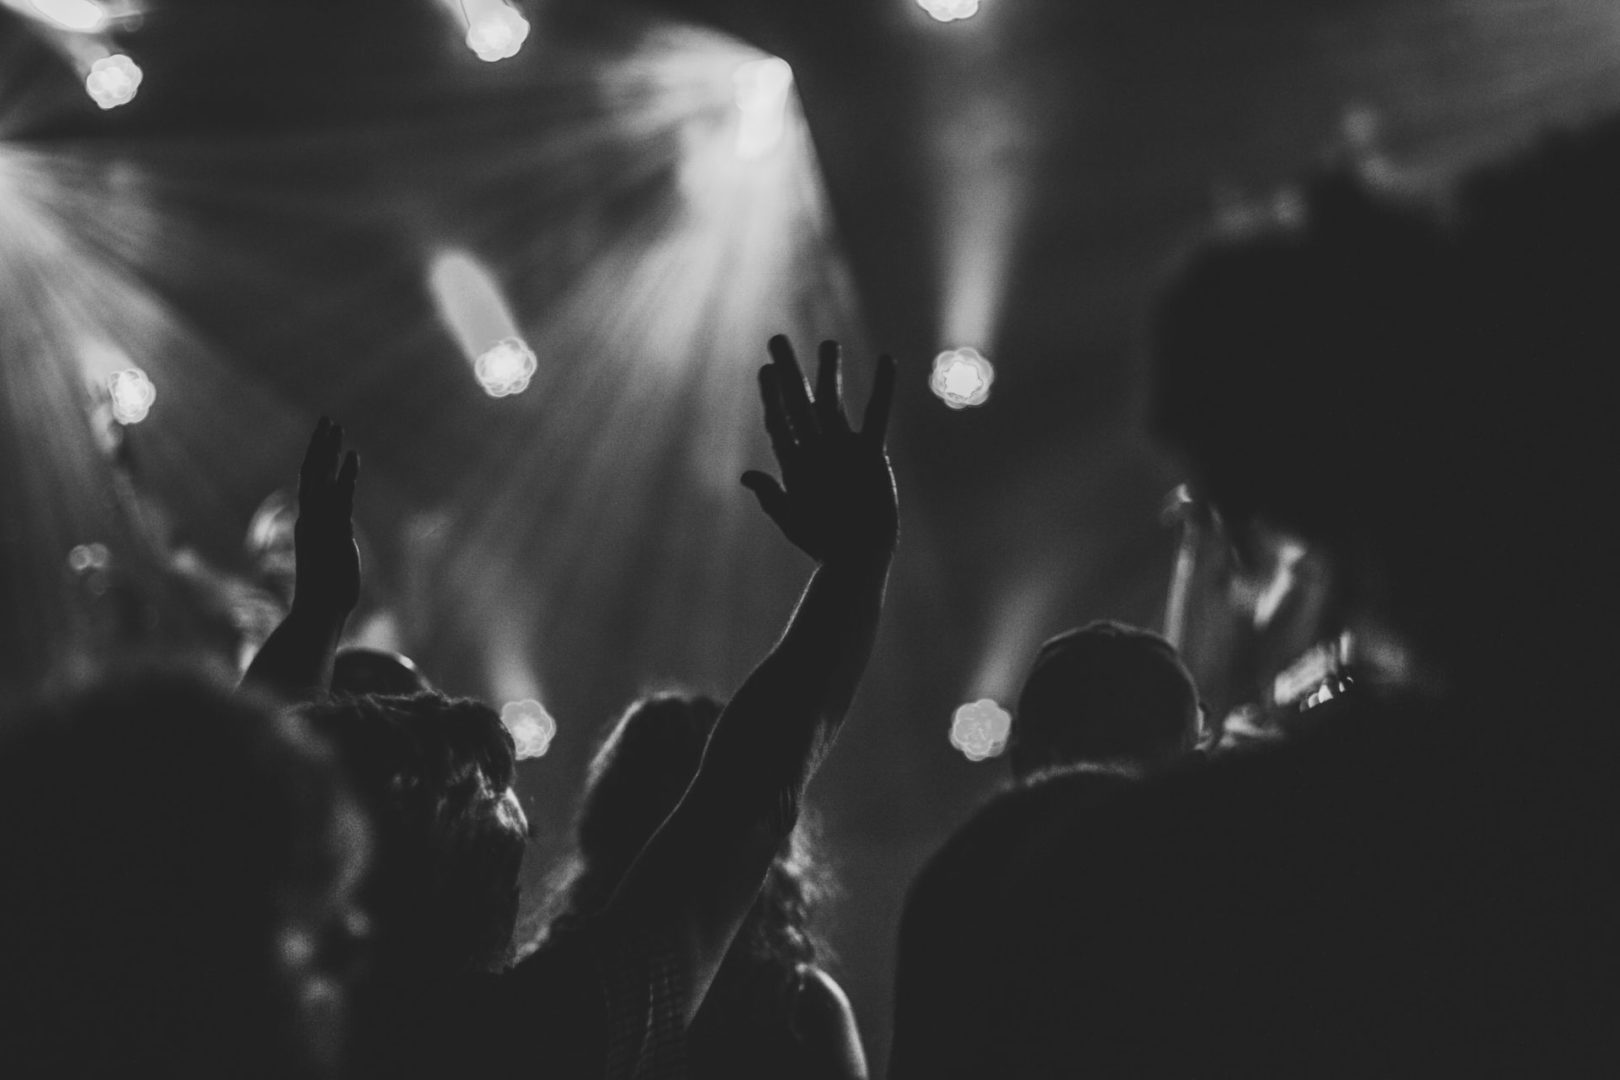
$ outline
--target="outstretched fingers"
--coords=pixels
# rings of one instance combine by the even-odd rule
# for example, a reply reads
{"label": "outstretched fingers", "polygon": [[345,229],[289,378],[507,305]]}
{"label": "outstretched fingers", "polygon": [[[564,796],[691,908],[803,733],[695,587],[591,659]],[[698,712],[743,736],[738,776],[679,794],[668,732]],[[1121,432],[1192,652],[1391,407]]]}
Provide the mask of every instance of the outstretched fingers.
{"label": "outstretched fingers", "polygon": [[760,369],[759,380],[766,429],[774,453],[779,463],[784,465],[795,455],[797,447],[793,430],[789,422],[781,384],[781,373],[775,368],[768,365]]}
{"label": "outstretched fingers", "polygon": [[785,335],[775,335],[768,341],[768,350],[776,372],[782,401],[788,422],[796,438],[803,439],[813,436],[819,428],[803,373],[790,342]]}
{"label": "outstretched fingers", "polygon": [[344,457],[336,479],[336,511],[344,519],[352,519],[356,486],[360,463],[358,454],[351,450]]}
{"label": "outstretched fingers", "polygon": [[884,442],[891,409],[896,377],[896,364],[893,357],[885,354],[879,357],[872,390],[864,415],[861,433],[863,437],[881,446]]}
{"label": "outstretched fingers", "polygon": [[309,443],[300,469],[299,488],[300,501],[313,496],[319,487],[322,477],[330,475],[329,453],[330,435],[333,426],[328,418],[321,416],[318,421]]}
{"label": "outstretched fingers", "polygon": [[843,411],[840,356],[840,347],[836,341],[826,340],[821,343],[819,350],[819,361],[814,408],[823,431],[848,431],[848,423]]}

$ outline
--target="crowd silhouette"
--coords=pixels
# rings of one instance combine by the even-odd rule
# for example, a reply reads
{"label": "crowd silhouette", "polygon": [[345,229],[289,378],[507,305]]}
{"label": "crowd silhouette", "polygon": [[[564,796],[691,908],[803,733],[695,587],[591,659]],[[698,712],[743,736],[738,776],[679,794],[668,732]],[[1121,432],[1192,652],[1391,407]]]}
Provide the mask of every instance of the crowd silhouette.
{"label": "crowd silhouette", "polygon": [[[1607,696],[1612,404],[1600,377],[1619,355],[1620,121],[1553,136],[1438,191],[1393,190],[1345,165],[1304,181],[1298,213],[1205,237],[1162,287],[1153,312],[1154,423],[1188,468],[1183,510],[1218,568],[1176,577],[1243,634],[1212,711],[1171,639],[1104,622],[1061,633],[1030,658],[1008,752],[1014,778],[945,844],[914,882],[899,926],[892,1077],[1613,1075],[1620,1064],[1609,996],[1617,969],[1612,705]],[[844,404],[839,346],[824,342],[808,377],[789,341],[775,337],[758,383],[777,474],[750,470],[741,483],[814,568],[782,635],[726,701],[669,692],[635,701],[603,741],[580,799],[542,935],[516,942],[522,866],[534,829],[515,793],[517,745],[493,707],[438,692],[410,660],[379,649],[339,649],[363,588],[352,514],[362,469],[339,424],[319,420],[299,474],[291,592],[240,681],[177,656],[46,681],[1,724],[0,1074],[21,1077],[867,1077],[861,1033],[810,918],[825,896],[804,796],[842,727],[871,655],[898,536],[897,493],[884,446],[897,366],[882,356],[859,425]]]}

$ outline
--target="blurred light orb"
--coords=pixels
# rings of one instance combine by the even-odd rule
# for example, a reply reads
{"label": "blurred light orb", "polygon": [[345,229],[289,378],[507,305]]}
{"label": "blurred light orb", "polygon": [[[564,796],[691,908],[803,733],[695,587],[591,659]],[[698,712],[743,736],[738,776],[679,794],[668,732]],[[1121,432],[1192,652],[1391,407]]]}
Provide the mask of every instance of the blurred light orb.
{"label": "blurred light orb", "polygon": [[944,351],[936,357],[930,378],[930,389],[954,410],[981,405],[988,399],[995,372],[989,361],[974,349],[965,347]]}
{"label": "blurred light orb", "polygon": [[121,53],[97,60],[93,63],[86,78],[86,92],[100,108],[107,110],[126,104],[134,99],[143,78],[143,73],[131,58]]}
{"label": "blurred light orb", "polygon": [[489,395],[496,398],[518,394],[527,389],[537,369],[537,359],[532,349],[518,337],[508,337],[493,345],[476,359],[474,369],[477,379]]}
{"label": "blurred light orb", "polygon": [[144,421],[156,399],[156,387],[140,368],[129,368],[114,373],[108,380],[108,387],[114,419],[120,424],[131,425]]}
{"label": "blurred light orb", "polygon": [[919,6],[936,21],[948,22],[966,19],[977,13],[980,6],[980,0],[917,0]]}
{"label": "blurred light orb", "polygon": [[512,736],[516,745],[516,755],[519,760],[541,757],[546,754],[557,733],[557,722],[538,701],[532,698],[508,703],[502,707],[500,715],[503,724]]}
{"label": "blurred light orb", "polygon": [[512,57],[518,53],[529,35],[530,25],[521,13],[504,2],[480,5],[476,13],[470,14],[466,40],[467,45],[480,60],[493,62]]}
{"label": "blurred light orb", "polygon": [[78,545],[71,549],[68,556],[68,566],[76,573],[83,574],[106,569],[110,563],[110,551],[106,546],[98,542],[88,544]]}
{"label": "blurred light orb", "polygon": [[786,61],[775,56],[739,64],[733,76],[736,104],[740,114],[737,133],[736,154],[744,160],[754,160],[764,157],[781,142],[785,127],[788,96],[793,85],[792,69]]}
{"label": "blurred light orb", "polygon": [[992,699],[981,699],[958,707],[953,714],[949,741],[972,762],[980,762],[999,755],[1005,750],[1012,726],[1012,716]]}
{"label": "blurred light orb", "polygon": [[31,5],[39,15],[60,28],[76,32],[93,33],[102,29],[108,21],[108,15],[102,5],[91,0],[31,0]]}

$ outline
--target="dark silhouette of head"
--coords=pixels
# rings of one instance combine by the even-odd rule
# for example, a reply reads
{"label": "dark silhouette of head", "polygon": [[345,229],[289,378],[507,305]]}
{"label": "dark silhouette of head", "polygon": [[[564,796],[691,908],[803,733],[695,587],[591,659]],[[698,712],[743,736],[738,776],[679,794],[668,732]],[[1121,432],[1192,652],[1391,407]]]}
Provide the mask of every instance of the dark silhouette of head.
{"label": "dark silhouette of head", "polygon": [[324,1075],[340,1050],[347,961],[353,953],[354,910],[347,895],[365,858],[365,826],[324,749],[293,720],[191,672],[124,673],[8,720],[0,752],[0,860],[8,876],[0,906],[0,987],[7,1029],[0,1057],[8,1074],[34,1076],[302,1077]]}
{"label": "dark silhouette of head", "polygon": [[[591,764],[576,824],[576,852],[563,889],[562,912],[554,926],[601,911],[648,840],[674,809],[697,772],[709,736],[723,706],[709,697],[661,692],[635,702],[608,733]],[[800,826],[785,840],[722,971],[750,965],[767,967],[786,978],[800,964],[813,962],[818,949],[807,925],[817,893],[808,827],[802,816]]]}
{"label": "dark silhouette of head", "polygon": [[1582,619],[1591,591],[1568,587],[1601,567],[1589,492],[1600,481],[1609,398],[1592,385],[1620,343],[1610,301],[1620,287],[1620,267],[1610,255],[1620,237],[1620,218],[1612,194],[1620,180],[1620,125],[1611,122],[1581,136],[1551,140],[1521,160],[1474,174],[1443,207],[1438,197],[1423,205],[1372,186],[1345,170],[1307,186],[1302,220],[1209,243],[1186,265],[1161,298],[1156,317],[1157,418],[1166,436],[1185,453],[1199,486],[1235,527],[1259,520],[1290,531],[1331,554],[1345,575],[1348,606],[1388,627],[1452,683],[1499,679],[1503,672],[1572,659],[1571,634],[1546,634],[1543,628]]}
{"label": "dark silhouette of head", "polygon": [[371,694],[406,695],[429,691],[434,689],[414,662],[404,655],[386,650],[352,646],[339,649],[335,657],[330,687],[331,693],[355,696]]}
{"label": "dark silhouette of head", "polygon": [[1146,767],[1166,761],[1188,751],[1196,740],[1199,718],[1198,694],[1191,677],[1172,646],[1156,633],[1104,620],[1064,632],[1043,643],[1024,684],[1008,746],[1009,762],[1016,777],[1024,780],[1042,771],[1087,763],[1112,763]]}
{"label": "dark silhouette of head", "polygon": [[513,740],[494,711],[482,702],[430,692],[403,696],[358,696],[307,707],[304,712],[315,731],[330,741],[374,823],[376,856],[362,892],[375,925],[374,971],[369,983],[437,984],[464,973],[497,968],[507,957],[518,904],[518,876],[530,828],[513,791],[516,761]]}

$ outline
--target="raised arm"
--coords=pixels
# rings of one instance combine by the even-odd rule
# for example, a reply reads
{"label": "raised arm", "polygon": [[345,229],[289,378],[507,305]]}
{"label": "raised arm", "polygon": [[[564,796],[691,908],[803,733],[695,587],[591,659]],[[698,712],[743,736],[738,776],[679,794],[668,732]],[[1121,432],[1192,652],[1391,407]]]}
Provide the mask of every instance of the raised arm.
{"label": "raised arm", "polygon": [[892,359],[881,357],[862,428],[855,432],[843,412],[837,344],[823,343],[813,398],[787,339],[778,336],[769,343],[772,362],[759,373],[766,424],[782,479],[751,471],[741,479],[786,536],[819,564],[782,638],[731,699],[711,735],[700,769],[682,801],[644,850],[610,904],[609,915],[672,944],[681,960],[685,1019],[690,1022],[755,897],[778,847],[796,822],[803,791],[842,723],[872,649],[897,530],[896,494],[883,442],[896,371]]}
{"label": "raised arm", "polygon": [[353,533],[352,515],[359,460],[353,451],[343,454],[343,428],[322,417],[314,431],[302,465],[299,484],[299,513],[295,532],[296,578],[292,609],[255,656],[243,678],[243,685],[267,690],[289,700],[307,700],[329,688],[334,657],[347,618],[358,602],[360,587],[360,557]]}

